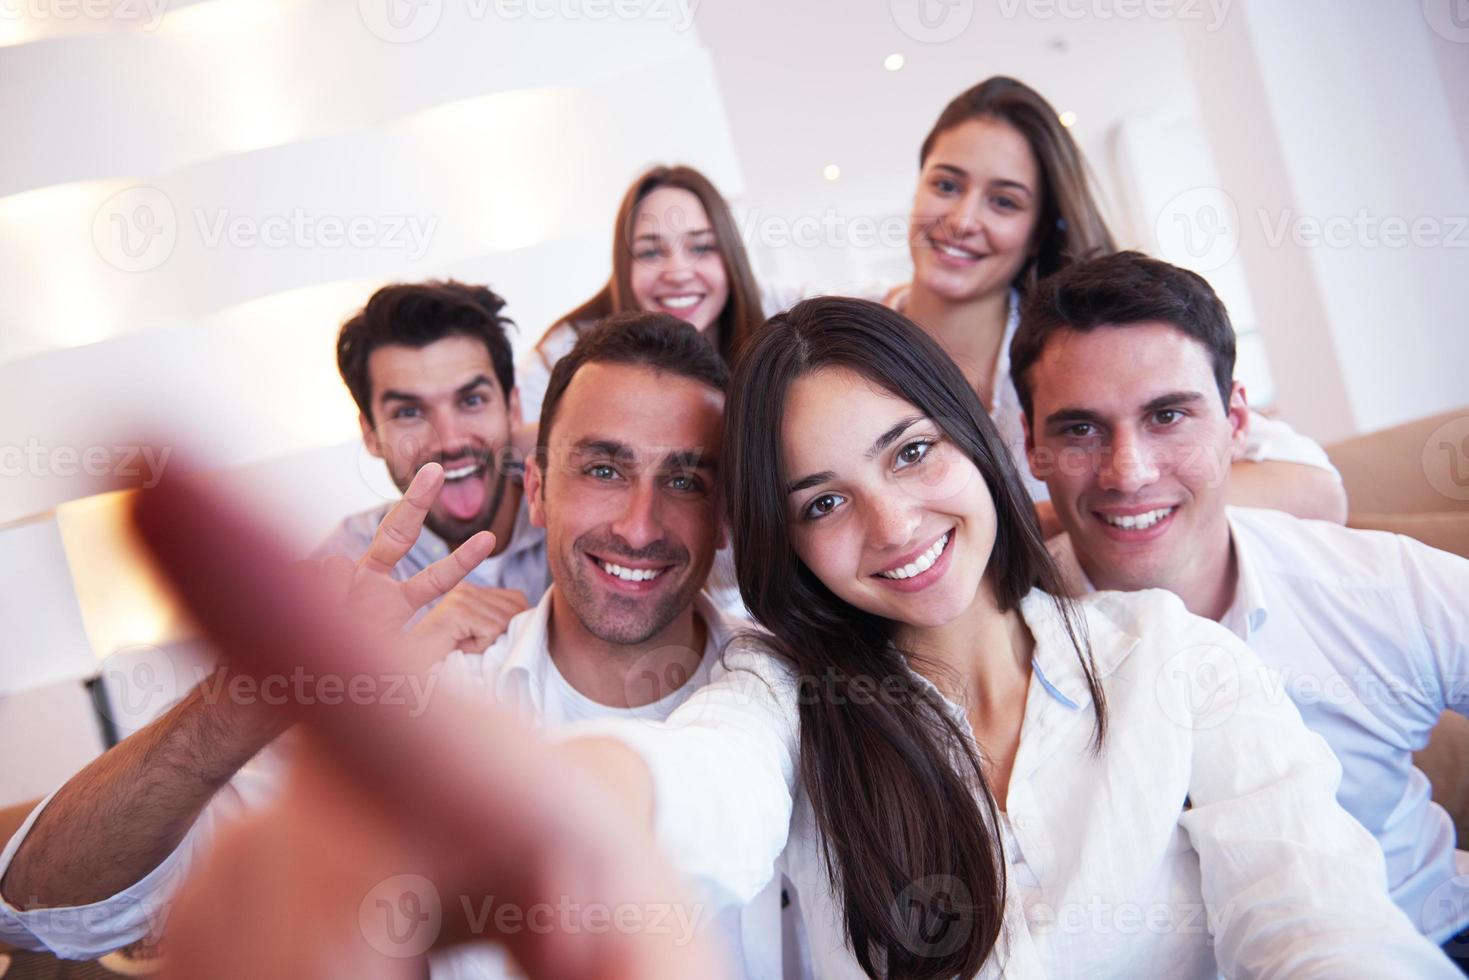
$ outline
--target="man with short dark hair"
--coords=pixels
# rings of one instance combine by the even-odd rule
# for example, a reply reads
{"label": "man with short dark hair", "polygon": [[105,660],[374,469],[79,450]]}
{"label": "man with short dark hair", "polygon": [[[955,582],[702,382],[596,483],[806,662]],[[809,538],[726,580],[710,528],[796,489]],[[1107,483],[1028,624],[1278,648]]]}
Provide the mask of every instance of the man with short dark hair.
{"label": "man with short dark hair", "polygon": [[[522,421],[508,330],[514,324],[502,314],[505,301],[488,288],[448,280],[382,287],[341,329],[337,345],[338,368],[359,409],[361,432],[368,452],[384,461],[395,484],[403,491],[426,462],[435,461],[444,466],[445,482],[425,517],[423,531],[390,574],[403,581],[446,556],[476,532],[491,530],[498,540],[492,556],[471,571],[453,598],[487,620],[477,638],[489,643],[509,618],[540,598],[549,583],[542,532],[531,525],[522,498],[520,468],[511,451],[511,433]],[[385,505],[347,518],[317,550],[317,557],[338,554],[356,560],[366,552],[389,507]]]}
{"label": "man with short dark hair", "polygon": [[[1442,945],[1463,966],[1469,956],[1469,854],[1455,849],[1454,828],[1412,760],[1445,709],[1469,712],[1469,562],[1404,537],[1295,518],[1283,512],[1225,506],[1231,462],[1244,444],[1249,420],[1244,388],[1233,380],[1235,338],[1225,307],[1201,276],[1135,253],[1122,253],[1076,265],[1042,282],[1029,298],[1011,349],[1012,376],[1024,409],[1031,472],[1046,482],[1066,535],[1055,544],[1080,589],[1175,591],[1194,614],[1216,620],[1244,639],[1279,678],[1268,682],[1294,701],[1308,725],[1329,743],[1344,766],[1338,799],[1383,845],[1393,898],[1424,934]],[[1200,697],[1212,696],[1209,678],[1200,677]]]}

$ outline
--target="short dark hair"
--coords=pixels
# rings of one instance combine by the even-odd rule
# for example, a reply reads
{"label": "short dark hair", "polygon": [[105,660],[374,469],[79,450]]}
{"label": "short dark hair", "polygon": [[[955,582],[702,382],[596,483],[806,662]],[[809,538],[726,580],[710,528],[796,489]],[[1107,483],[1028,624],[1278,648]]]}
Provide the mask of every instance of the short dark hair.
{"label": "short dark hair", "polygon": [[541,410],[537,442],[538,458],[544,460],[551,430],[559,405],[575,373],[587,363],[612,363],[645,366],[656,371],[692,379],[724,394],[728,394],[729,372],[723,360],[707,338],[689,323],[665,313],[631,312],[610,316],[582,334],[571,351],[558,360],[551,372]]}
{"label": "short dark hair", "polygon": [[1075,264],[1041,281],[1025,301],[1017,330],[1010,347],[1010,374],[1027,419],[1033,423],[1033,395],[1027,375],[1055,333],[1068,330],[1085,333],[1102,326],[1125,327],[1159,321],[1166,322],[1203,345],[1209,351],[1221,400],[1227,409],[1232,388],[1236,353],[1236,336],[1225,306],[1207,281],[1195,273],[1131,250]]}
{"label": "short dark hair", "polygon": [[380,346],[397,345],[421,348],[450,336],[465,336],[481,341],[487,349],[504,398],[508,399],[514,384],[514,354],[506,329],[514,329],[514,322],[500,314],[506,301],[486,287],[446,280],[384,286],[372,295],[365,306],[342,326],[337,342],[337,366],[361,413],[373,422],[368,363],[371,353]]}

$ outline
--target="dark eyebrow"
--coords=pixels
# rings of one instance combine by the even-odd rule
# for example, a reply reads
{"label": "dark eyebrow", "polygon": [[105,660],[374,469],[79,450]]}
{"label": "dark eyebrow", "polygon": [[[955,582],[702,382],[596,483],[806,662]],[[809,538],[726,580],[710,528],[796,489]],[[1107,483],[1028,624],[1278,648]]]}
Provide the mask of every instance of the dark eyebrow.
{"label": "dark eyebrow", "polygon": [[717,469],[718,459],[713,454],[696,449],[671,452],[663,460],[662,469],[666,471],[675,470],[702,470],[713,471]]}
{"label": "dark eyebrow", "polygon": [[[423,400],[422,396],[414,393],[388,389],[381,393],[380,398],[382,402],[394,401],[419,402]],[[455,392],[458,395],[463,395],[480,386],[490,386],[493,390],[493,382],[487,376],[480,374],[465,384],[457,388]]]}
{"label": "dark eyebrow", "polygon": [[[905,431],[915,424],[927,420],[925,415],[916,415],[900,420],[879,436],[868,451],[863,455],[870,460],[897,441]],[[801,478],[789,484],[786,491],[788,495],[808,489],[835,478],[836,474],[831,471],[824,471]]]}
{"label": "dark eyebrow", "polygon": [[596,438],[595,437],[582,440],[574,445],[573,452],[579,455],[606,457],[622,462],[630,462],[636,460],[636,454],[632,447],[616,440]]}
{"label": "dark eyebrow", "polygon": [[1159,396],[1149,401],[1144,407],[1144,413],[1150,413],[1169,407],[1192,404],[1202,401],[1205,397],[1202,393],[1190,391],[1178,391]]}
{"label": "dark eyebrow", "polygon": [[1100,413],[1091,410],[1073,407],[1066,407],[1050,414],[1044,421],[1047,428],[1060,424],[1066,423],[1085,422],[1093,424],[1102,424],[1104,420]]}

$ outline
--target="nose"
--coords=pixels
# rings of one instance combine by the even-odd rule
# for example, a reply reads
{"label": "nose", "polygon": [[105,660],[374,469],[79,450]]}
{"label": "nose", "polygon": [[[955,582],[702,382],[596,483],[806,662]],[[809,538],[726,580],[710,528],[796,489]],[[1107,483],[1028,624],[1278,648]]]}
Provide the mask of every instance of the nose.
{"label": "nose", "polygon": [[623,540],[631,550],[641,549],[661,539],[663,535],[660,521],[657,489],[652,479],[640,479],[628,490],[622,503],[622,509],[610,526],[612,533]]}
{"label": "nose", "polygon": [[955,199],[944,219],[950,234],[957,239],[971,236],[983,229],[983,218],[982,195],[977,187]]}
{"label": "nose", "polygon": [[914,543],[914,538],[922,521],[922,512],[913,502],[897,495],[874,498],[868,506],[867,522],[869,547],[876,551],[898,551]]}
{"label": "nose", "polygon": [[1098,483],[1101,488],[1123,494],[1133,494],[1155,482],[1160,475],[1159,458],[1147,441],[1128,431],[1120,431],[1114,435],[1109,451],[1101,462]]}

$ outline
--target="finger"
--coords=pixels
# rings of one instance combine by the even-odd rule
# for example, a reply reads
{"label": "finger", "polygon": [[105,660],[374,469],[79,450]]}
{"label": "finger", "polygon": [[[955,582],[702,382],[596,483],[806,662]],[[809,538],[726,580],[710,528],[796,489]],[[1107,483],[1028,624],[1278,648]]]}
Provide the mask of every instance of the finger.
{"label": "finger", "polygon": [[493,552],[496,542],[495,534],[488,531],[480,531],[473,536],[448,556],[435,562],[415,575],[405,583],[404,596],[416,610],[446,593],[457,585]]}
{"label": "finger", "polygon": [[417,541],[430,508],[443,484],[443,468],[438,462],[429,462],[419,469],[402,497],[388,512],[380,524],[367,551],[359,562],[359,566],[385,574],[389,573],[409,551]]}
{"label": "finger", "polygon": [[[581,780],[544,778],[561,771],[557,759],[530,731],[493,705],[440,695],[423,702],[399,696],[287,705],[320,735],[351,780],[362,787],[408,839],[422,842],[427,866],[461,888],[488,887],[525,902],[571,900],[652,905],[679,901],[680,890],[637,822]],[[138,494],[134,516],[144,541],[192,615],[224,655],[257,674],[305,668],[317,675],[401,677],[403,656],[417,653],[373,633],[281,575],[289,554],[275,533],[217,488],[210,492],[167,477],[157,488]],[[522,963],[535,963],[537,975],[606,978],[711,976],[719,974],[700,942],[680,944],[667,935],[613,931],[601,934],[547,936],[525,931],[505,937]],[[580,816],[598,812],[595,822]]]}

